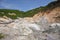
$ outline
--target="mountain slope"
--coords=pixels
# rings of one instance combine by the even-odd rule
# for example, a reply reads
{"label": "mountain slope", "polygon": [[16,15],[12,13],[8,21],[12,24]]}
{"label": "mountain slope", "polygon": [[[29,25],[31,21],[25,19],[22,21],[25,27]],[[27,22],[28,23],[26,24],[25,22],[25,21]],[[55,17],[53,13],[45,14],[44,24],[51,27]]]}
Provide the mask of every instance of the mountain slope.
{"label": "mountain slope", "polygon": [[4,17],[3,16],[5,17],[6,16],[10,18],[15,19],[19,17],[33,17],[34,15],[39,13],[40,12],[48,12],[55,8],[59,6],[60,8],[60,1],[54,1],[48,4],[49,5],[39,7],[31,10],[29,10],[25,12],[17,10],[5,9],[0,9],[0,17]]}
{"label": "mountain slope", "polygon": [[25,12],[22,11],[9,9],[0,9],[0,17],[5,17],[5,16],[10,18],[15,19],[18,17],[22,17],[22,14]]}

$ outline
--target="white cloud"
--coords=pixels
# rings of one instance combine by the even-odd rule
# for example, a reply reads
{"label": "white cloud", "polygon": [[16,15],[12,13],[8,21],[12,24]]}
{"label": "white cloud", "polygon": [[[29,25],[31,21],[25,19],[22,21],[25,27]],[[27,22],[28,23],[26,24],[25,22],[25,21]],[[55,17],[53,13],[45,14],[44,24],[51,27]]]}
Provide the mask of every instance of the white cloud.
{"label": "white cloud", "polygon": [[0,5],[6,8],[10,8],[11,6],[11,4],[4,3],[0,3],[2,4]]}
{"label": "white cloud", "polygon": [[9,8],[13,7],[13,5],[9,3],[5,2],[8,0],[3,0],[0,2],[0,6],[4,7],[5,8]]}
{"label": "white cloud", "polygon": [[8,0],[3,0],[1,1],[0,2],[0,6],[1,6],[6,8],[10,6],[5,2]]}
{"label": "white cloud", "polygon": [[13,4],[2,2],[1,5],[2,6],[5,8],[10,9],[16,9],[16,8]]}

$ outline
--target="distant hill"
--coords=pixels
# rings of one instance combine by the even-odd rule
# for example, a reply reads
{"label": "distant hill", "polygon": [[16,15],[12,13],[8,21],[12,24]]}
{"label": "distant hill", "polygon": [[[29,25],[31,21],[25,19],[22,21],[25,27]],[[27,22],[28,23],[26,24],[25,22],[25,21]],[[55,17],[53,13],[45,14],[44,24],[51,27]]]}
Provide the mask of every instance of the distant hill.
{"label": "distant hill", "polygon": [[49,5],[39,7],[31,10],[25,11],[27,12],[17,10],[7,9],[0,9],[0,17],[2,17],[6,16],[10,18],[15,19],[19,17],[32,17],[36,14],[40,12],[46,12],[48,10],[54,9],[55,7],[60,6],[60,1],[54,1],[48,4]]}
{"label": "distant hill", "polygon": [[39,7],[25,12],[23,11],[16,10],[6,9],[0,9],[0,17],[6,16],[10,18],[15,19],[18,17],[31,17],[38,13],[39,12],[43,9],[43,7]]}
{"label": "distant hill", "polygon": [[45,12],[53,9],[57,7],[60,7],[60,1],[54,1],[48,4],[49,5],[39,7],[28,11],[26,13],[25,11],[25,16],[31,17],[40,12]]}
{"label": "distant hill", "polygon": [[28,11],[26,13],[25,11],[25,16],[31,17],[38,13],[38,12],[42,12],[40,11],[44,10],[45,7],[42,6]]}
{"label": "distant hill", "polygon": [[6,16],[10,18],[15,19],[18,17],[22,17],[22,14],[25,12],[22,11],[9,9],[0,9],[0,17],[2,17]]}

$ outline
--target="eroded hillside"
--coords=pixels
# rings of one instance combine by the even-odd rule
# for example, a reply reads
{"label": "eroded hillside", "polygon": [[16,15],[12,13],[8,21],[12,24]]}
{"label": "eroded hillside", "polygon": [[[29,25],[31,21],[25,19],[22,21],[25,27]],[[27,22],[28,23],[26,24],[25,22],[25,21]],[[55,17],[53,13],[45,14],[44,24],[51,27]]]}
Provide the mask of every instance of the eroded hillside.
{"label": "eroded hillside", "polygon": [[[4,18],[0,17],[0,40],[60,40],[60,5],[59,7],[60,3],[59,1],[54,1],[56,2],[53,2],[49,4],[51,6],[46,9],[46,8],[46,7],[42,9],[45,9],[44,11],[39,11],[39,13],[38,13],[32,17],[27,17],[21,18],[19,17],[18,19],[14,19],[14,20],[5,16],[3,17]],[[54,6],[53,7],[53,5],[54,5]],[[11,13],[11,15],[12,15],[12,14]]]}

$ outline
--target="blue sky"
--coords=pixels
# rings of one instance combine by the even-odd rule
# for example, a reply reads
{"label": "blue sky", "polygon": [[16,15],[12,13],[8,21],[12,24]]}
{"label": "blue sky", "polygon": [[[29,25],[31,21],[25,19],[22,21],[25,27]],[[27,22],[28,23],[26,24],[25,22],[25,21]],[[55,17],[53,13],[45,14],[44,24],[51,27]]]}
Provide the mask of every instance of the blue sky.
{"label": "blue sky", "polygon": [[0,9],[4,8],[5,9],[16,9],[24,11],[30,10],[34,8],[41,7],[39,6],[44,6],[51,2],[52,1],[54,0],[0,0]]}

